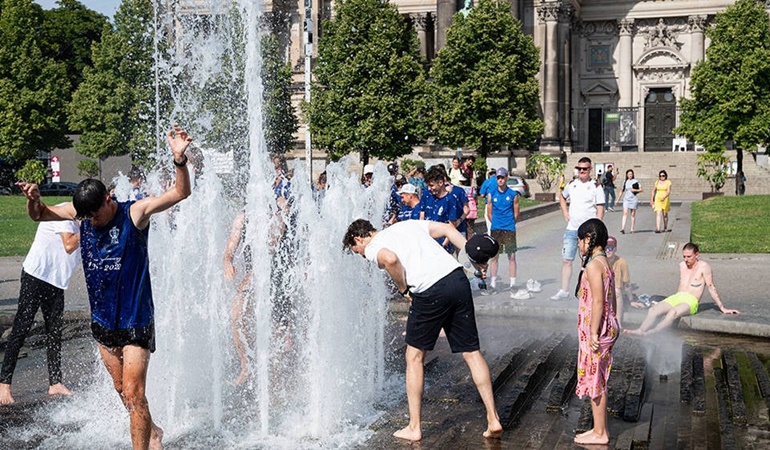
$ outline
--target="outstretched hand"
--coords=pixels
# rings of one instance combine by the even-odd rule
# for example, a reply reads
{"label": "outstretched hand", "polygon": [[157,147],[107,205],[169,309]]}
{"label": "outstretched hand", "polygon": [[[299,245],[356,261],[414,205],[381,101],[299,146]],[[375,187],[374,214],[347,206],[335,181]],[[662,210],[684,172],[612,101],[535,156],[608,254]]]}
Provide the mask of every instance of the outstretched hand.
{"label": "outstretched hand", "polygon": [[33,183],[25,182],[20,181],[15,183],[20,189],[22,193],[28,200],[37,201],[40,199],[40,192],[37,184]]}
{"label": "outstretched hand", "polygon": [[739,314],[741,313],[737,310],[733,309],[723,309],[720,311],[724,314]]}
{"label": "outstretched hand", "polygon": [[181,163],[184,159],[184,155],[186,150],[193,139],[192,137],[188,135],[187,131],[176,124],[174,124],[172,129],[168,133],[168,142],[174,156],[174,160]]}

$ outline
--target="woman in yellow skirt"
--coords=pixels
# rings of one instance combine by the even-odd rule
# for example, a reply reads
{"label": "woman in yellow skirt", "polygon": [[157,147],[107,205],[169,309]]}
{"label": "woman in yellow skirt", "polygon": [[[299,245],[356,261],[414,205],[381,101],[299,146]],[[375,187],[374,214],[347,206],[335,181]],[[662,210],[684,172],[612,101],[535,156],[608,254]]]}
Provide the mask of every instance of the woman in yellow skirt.
{"label": "woman in yellow skirt", "polygon": [[[667,173],[664,169],[659,172],[659,178],[655,183],[650,203],[656,213],[656,233],[672,231],[668,227],[668,215],[670,207],[671,182],[667,177]],[[661,229],[661,218],[663,221],[663,229]]]}

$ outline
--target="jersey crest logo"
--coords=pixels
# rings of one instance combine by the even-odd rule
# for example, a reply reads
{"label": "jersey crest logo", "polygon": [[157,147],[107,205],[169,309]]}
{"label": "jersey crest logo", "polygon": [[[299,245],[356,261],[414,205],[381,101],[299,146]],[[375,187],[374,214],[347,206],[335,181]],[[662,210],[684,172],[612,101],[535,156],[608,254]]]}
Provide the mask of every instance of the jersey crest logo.
{"label": "jersey crest logo", "polygon": [[109,232],[109,233],[111,240],[111,244],[118,244],[119,242],[119,235],[120,233],[117,227],[113,227]]}

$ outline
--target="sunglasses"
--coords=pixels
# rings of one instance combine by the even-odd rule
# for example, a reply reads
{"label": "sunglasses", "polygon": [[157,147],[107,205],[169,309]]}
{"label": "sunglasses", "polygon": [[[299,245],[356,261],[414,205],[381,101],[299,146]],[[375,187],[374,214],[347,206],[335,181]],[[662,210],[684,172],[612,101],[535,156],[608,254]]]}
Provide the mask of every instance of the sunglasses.
{"label": "sunglasses", "polygon": [[659,177],[668,177],[664,174],[660,174]]}
{"label": "sunglasses", "polygon": [[585,167],[575,166],[575,170],[576,169],[579,171],[589,171],[590,169],[590,167]]}
{"label": "sunglasses", "polygon": [[606,249],[606,251],[614,251],[616,247],[614,246],[607,246]]}

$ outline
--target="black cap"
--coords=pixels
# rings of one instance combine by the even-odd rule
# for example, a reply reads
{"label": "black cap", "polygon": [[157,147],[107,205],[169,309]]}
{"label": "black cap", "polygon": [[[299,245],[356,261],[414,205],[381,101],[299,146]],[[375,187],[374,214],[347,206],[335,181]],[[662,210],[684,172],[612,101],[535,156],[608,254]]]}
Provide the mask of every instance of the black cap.
{"label": "black cap", "polygon": [[478,234],[471,237],[466,243],[465,250],[470,260],[475,263],[480,264],[486,264],[490,258],[494,257],[499,251],[499,243],[489,235],[485,234]]}

